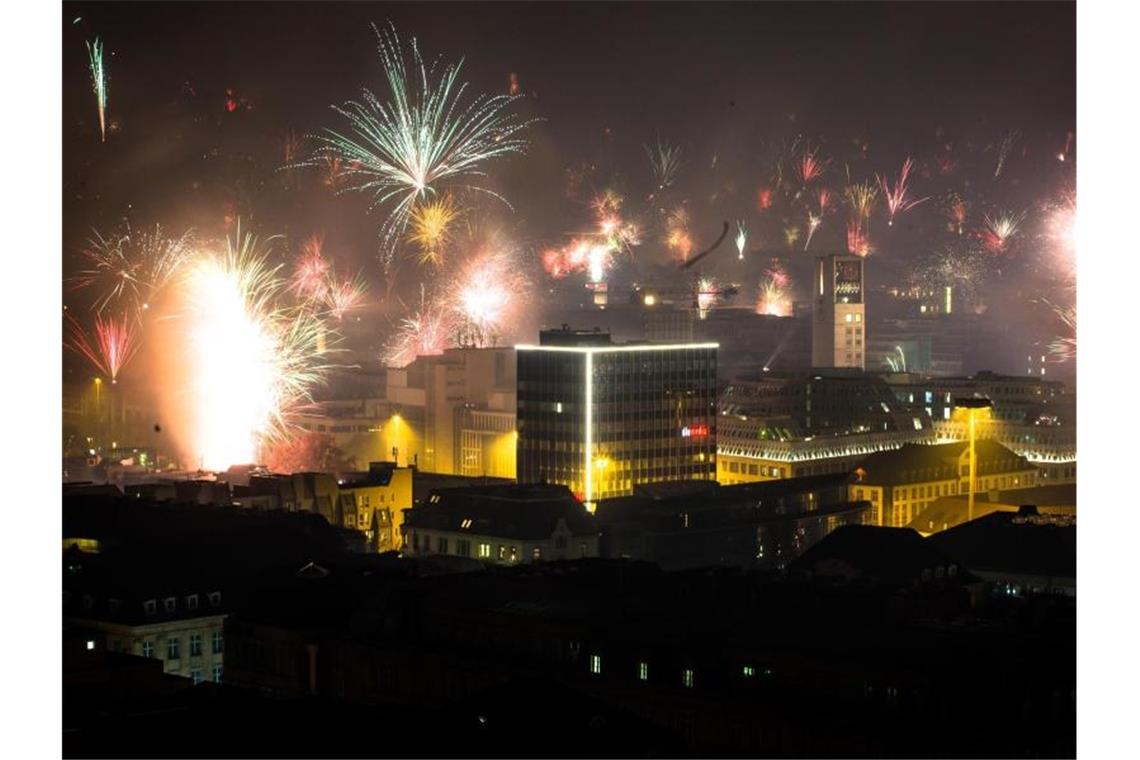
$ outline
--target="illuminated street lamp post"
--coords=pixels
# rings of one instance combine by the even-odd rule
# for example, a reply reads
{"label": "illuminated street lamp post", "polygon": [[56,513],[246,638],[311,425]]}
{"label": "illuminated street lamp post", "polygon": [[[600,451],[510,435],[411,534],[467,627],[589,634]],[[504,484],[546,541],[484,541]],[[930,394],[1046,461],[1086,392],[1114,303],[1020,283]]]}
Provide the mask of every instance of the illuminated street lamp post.
{"label": "illuminated street lamp post", "polygon": [[972,521],[973,517],[976,486],[976,454],[975,450],[976,432],[976,418],[979,410],[988,410],[992,408],[992,402],[987,398],[955,398],[954,405],[955,409],[965,409],[968,417],[969,463],[968,521]]}

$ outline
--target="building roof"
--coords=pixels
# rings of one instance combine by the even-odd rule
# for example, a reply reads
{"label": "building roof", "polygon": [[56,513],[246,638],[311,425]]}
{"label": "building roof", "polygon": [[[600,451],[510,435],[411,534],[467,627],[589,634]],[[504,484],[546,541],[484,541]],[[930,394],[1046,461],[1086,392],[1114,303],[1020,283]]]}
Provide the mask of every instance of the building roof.
{"label": "building roof", "polygon": [[[967,441],[938,444],[924,444],[908,443],[897,449],[877,452],[867,457],[852,477],[852,481],[885,486],[927,481],[959,479],[958,463],[969,445]],[[1000,443],[987,439],[976,440],[976,455],[979,476],[999,472],[1010,472],[1034,469],[1029,462]]]}
{"label": "building roof", "polygon": [[[895,528],[860,525],[840,526],[790,564],[789,570],[824,576],[835,574],[834,569],[840,567],[851,570],[858,576],[884,583],[908,585],[914,582],[935,577],[940,567],[942,575],[953,571],[958,578],[956,561],[939,547],[926,541],[914,530],[907,528]],[[924,570],[930,575],[924,578]]]}
{"label": "building roof", "polygon": [[1001,511],[992,513],[933,535],[927,541],[959,559],[969,569],[976,572],[992,572],[1072,578],[1076,578],[1076,517],[1066,515],[1040,515],[1035,508],[1026,507],[1022,513]]}
{"label": "building roof", "polygon": [[425,502],[406,512],[404,524],[408,527],[458,532],[526,540],[539,540],[549,538],[560,520],[564,520],[573,536],[596,534],[594,519],[564,485],[528,484],[524,485],[498,485],[434,490]]}
{"label": "building roof", "polygon": [[[1067,514],[1076,516],[1076,483],[1070,484],[1057,484],[1030,488],[980,492],[975,496],[974,517],[981,517],[997,511],[1016,512],[1022,504],[1035,504],[1042,514]],[[906,526],[924,533],[932,533],[965,523],[968,518],[968,500],[965,495],[941,497],[935,500]]]}

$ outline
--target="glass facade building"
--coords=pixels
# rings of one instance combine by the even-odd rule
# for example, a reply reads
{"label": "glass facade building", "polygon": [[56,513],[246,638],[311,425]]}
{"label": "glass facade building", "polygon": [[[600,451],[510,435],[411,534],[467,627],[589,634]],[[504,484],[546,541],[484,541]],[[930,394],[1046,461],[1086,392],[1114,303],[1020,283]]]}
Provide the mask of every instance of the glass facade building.
{"label": "glass facade building", "polygon": [[517,471],[520,484],[543,481],[565,485],[589,505],[598,499],[631,494],[635,485],[678,480],[716,478],[716,375],[717,343],[661,344],[612,344],[608,334],[564,331],[544,331],[540,344],[517,346]]}

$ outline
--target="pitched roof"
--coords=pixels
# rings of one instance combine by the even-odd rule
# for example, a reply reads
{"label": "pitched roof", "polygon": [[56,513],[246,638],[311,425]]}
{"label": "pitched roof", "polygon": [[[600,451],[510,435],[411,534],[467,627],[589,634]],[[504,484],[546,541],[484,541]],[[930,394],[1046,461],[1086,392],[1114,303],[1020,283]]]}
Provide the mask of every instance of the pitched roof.
{"label": "pitched roof", "polygon": [[927,541],[958,558],[970,570],[1072,578],[1076,578],[1076,522],[1074,517],[1060,515],[1028,516],[1012,512],[996,512],[933,535]]}
{"label": "pitched roof", "polygon": [[790,569],[815,575],[824,570],[829,563],[840,562],[854,569],[862,576],[883,582],[908,584],[921,578],[925,569],[933,572],[940,567],[945,571],[957,563],[938,547],[926,541],[914,530],[907,528],[894,528],[859,525],[848,525],[837,528],[791,563]]}
{"label": "pitched roof", "polygon": [[[908,443],[897,449],[877,452],[870,455],[861,463],[856,474],[852,476],[853,482],[858,481],[862,472],[861,482],[877,485],[891,485],[938,480],[957,479],[957,463],[968,447],[967,441],[939,444],[924,444]],[[1028,461],[998,442],[988,439],[976,440],[976,452],[979,474],[1032,469]]]}
{"label": "pitched roof", "polygon": [[473,534],[528,540],[549,538],[556,528],[559,519],[563,519],[573,535],[588,535],[596,532],[593,518],[565,486],[544,484],[502,485],[435,490],[424,503],[405,513],[405,525],[416,528],[452,531],[469,531]]}

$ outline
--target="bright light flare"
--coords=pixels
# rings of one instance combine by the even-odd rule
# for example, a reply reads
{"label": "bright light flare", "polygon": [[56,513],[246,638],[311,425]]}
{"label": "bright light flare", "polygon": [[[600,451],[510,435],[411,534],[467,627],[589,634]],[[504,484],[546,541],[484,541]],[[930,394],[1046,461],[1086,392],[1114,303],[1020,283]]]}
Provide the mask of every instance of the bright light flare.
{"label": "bright light flare", "polygon": [[459,217],[460,212],[454,200],[449,193],[440,198],[426,203],[419,203],[411,214],[410,223],[411,229],[407,239],[419,247],[421,263],[430,264],[439,268],[444,262],[444,250],[451,238],[451,225]]}
{"label": "bright light flare", "polygon": [[981,232],[982,239],[985,246],[991,253],[1000,253],[1006,251],[1010,241],[1018,231],[1020,225],[1026,216],[1026,212],[1014,213],[1002,210],[993,215],[988,214],[984,215],[984,226]]}
{"label": "bright light flare", "polygon": [[99,123],[102,142],[105,142],[106,134],[107,77],[104,59],[104,51],[102,42],[97,36],[94,41],[86,43],[94,93],[96,97]]}

